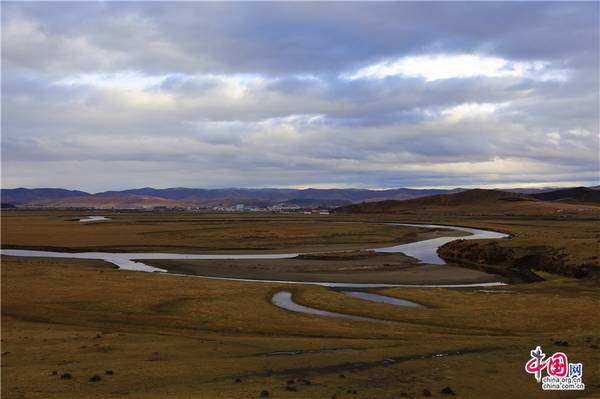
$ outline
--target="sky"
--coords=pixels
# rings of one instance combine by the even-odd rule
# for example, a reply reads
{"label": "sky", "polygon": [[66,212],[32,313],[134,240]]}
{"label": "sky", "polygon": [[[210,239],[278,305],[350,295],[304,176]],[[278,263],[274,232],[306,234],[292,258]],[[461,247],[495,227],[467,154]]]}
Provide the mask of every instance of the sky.
{"label": "sky", "polygon": [[2,11],[2,162],[2,187],[62,187],[92,192],[139,187],[339,187],[381,188],[404,187],[516,187],[600,185],[599,72],[600,3],[544,2],[422,3],[218,3],[100,2],[96,3],[2,2]]}

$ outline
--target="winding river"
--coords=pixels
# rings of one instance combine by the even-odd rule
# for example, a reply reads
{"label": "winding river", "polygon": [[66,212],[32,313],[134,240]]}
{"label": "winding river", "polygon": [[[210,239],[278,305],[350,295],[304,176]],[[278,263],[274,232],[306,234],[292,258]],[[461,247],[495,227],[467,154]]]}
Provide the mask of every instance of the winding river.
{"label": "winding river", "polygon": [[[81,252],[77,253],[46,251],[10,249],[2,249],[1,254],[11,256],[66,258],[87,259],[97,259],[112,263],[120,269],[147,272],[167,272],[166,270],[144,264],[142,260],[191,259],[206,260],[229,259],[282,259],[298,257],[299,253],[263,254],[187,254],[165,253],[122,253],[100,252]],[[441,237],[387,247],[370,249],[376,252],[391,253],[403,253],[425,263],[442,265],[446,263],[438,256],[437,251],[439,247],[454,240],[497,239],[508,237],[507,234],[491,231],[457,226],[426,224],[387,223],[392,225],[413,227],[446,229],[469,233],[470,235],[458,237]],[[341,289],[357,288],[361,289],[372,288],[399,287],[455,288],[486,287],[505,285],[500,282],[495,282],[468,284],[446,284],[442,285],[432,284],[413,285],[405,284],[365,283],[313,282],[269,280],[183,275],[186,276],[220,280],[317,285]],[[305,306],[294,302],[290,291],[280,291],[274,294],[271,301],[274,305],[289,311],[321,316],[344,318],[354,320],[382,322],[389,323],[389,321],[329,311]],[[346,295],[365,300],[406,307],[418,308],[423,306],[407,300],[360,291],[343,291]],[[96,216],[79,220],[82,222],[111,220],[100,216]]]}
{"label": "winding river", "polygon": [[[148,272],[166,272],[166,270],[144,264],[142,260],[160,260],[195,259],[199,260],[248,259],[284,259],[297,257],[301,253],[261,254],[189,254],[141,252],[137,253],[94,252],[63,252],[13,249],[2,249],[0,254],[11,256],[40,257],[90,259],[103,260],[114,264],[123,270],[128,270]],[[503,233],[457,226],[424,224],[386,223],[392,225],[413,227],[446,229],[469,233],[471,235],[458,237],[441,237],[387,247],[370,249],[376,252],[393,253],[402,253],[415,258],[421,262],[433,264],[446,264],[438,255],[437,251],[440,246],[458,239],[466,240],[485,239],[498,239],[508,237],[508,235]],[[361,287],[365,288],[384,287],[402,287],[407,285],[399,284],[362,284],[327,282],[304,282],[284,281],[288,283],[317,284],[333,287]],[[263,280],[225,278],[220,279],[243,281],[267,281]],[[458,286],[473,286],[471,285],[454,285]],[[486,283],[486,285],[495,283]]]}
{"label": "winding river", "polygon": [[445,244],[458,239],[466,240],[489,239],[499,239],[508,237],[508,234],[492,231],[456,226],[428,224],[417,224],[391,223],[389,224],[401,226],[427,228],[435,228],[446,229],[469,233],[470,235],[458,237],[441,237],[388,247],[373,249],[375,252],[392,253],[396,253],[400,252],[417,259],[424,263],[445,265],[445,262],[437,253],[438,248]]}

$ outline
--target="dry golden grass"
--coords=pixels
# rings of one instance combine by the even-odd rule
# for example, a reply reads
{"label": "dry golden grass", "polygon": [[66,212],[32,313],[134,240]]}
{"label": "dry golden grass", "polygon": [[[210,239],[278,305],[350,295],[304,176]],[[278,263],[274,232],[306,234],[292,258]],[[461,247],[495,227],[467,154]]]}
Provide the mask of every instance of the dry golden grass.
{"label": "dry golden grass", "polygon": [[[545,393],[522,369],[531,348],[540,343],[546,352],[565,350],[573,361],[584,362],[584,380],[590,393],[597,392],[600,381],[600,350],[591,347],[600,343],[599,291],[591,282],[561,279],[538,284],[500,288],[512,293],[498,294],[473,290],[389,289],[385,293],[427,304],[428,309],[411,309],[362,301],[322,287],[228,282],[115,270],[101,262],[4,257],[2,265],[2,382],[2,398],[257,398],[264,389],[273,397],[292,398],[374,398],[396,398],[404,391],[411,397],[420,397],[426,388],[436,396],[448,385],[461,397],[488,398],[524,397],[533,398],[581,397],[578,393]],[[398,321],[402,324],[351,321],[292,313],[270,305],[271,294],[281,289],[293,289],[296,300],[307,305]],[[264,356],[267,352],[320,349],[324,348],[352,348],[349,352],[310,353],[294,356]],[[555,340],[568,340],[569,348],[552,346]],[[285,389],[291,379],[297,391]],[[94,374],[101,377],[101,381],[89,382]],[[69,381],[59,377],[66,373],[73,375]],[[434,357],[440,353],[449,353],[447,357]]]}
{"label": "dry golden grass", "polygon": [[87,215],[81,212],[53,211],[2,211],[2,246],[53,247],[58,250],[147,251],[169,251],[184,252],[223,251],[315,251],[337,249],[343,250],[383,245],[417,239],[420,229],[376,224],[338,223],[322,223],[327,220],[340,220],[331,217],[315,216],[286,217],[271,214],[267,216],[184,213],[159,213],[139,212],[121,213],[101,212],[114,220],[106,222],[81,223],[72,219]]}
{"label": "dry golden grass", "polygon": [[[422,310],[367,302],[321,286],[229,282],[188,277],[113,270],[111,265],[95,261],[2,257],[2,398],[257,398],[265,389],[271,398],[398,398],[404,392],[410,397],[422,397],[424,388],[437,397],[447,385],[460,397],[483,398],[553,398],[598,397],[600,386],[600,312],[600,291],[597,278],[577,280],[554,276],[546,282],[489,289],[387,289],[380,292],[428,305]],[[64,220],[83,214],[68,212],[16,212],[2,213],[2,245],[9,245],[166,251],[289,250],[339,251],[419,238],[419,231],[379,225],[327,224],[320,222],[361,220],[365,216],[300,217],[155,214],[111,214],[115,221],[88,225]],[[369,220],[446,223],[501,230],[515,234],[510,240],[499,240],[500,245],[521,248],[546,245],[560,249],[575,263],[597,255],[598,220],[593,217],[482,215],[435,213],[367,216]],[[531,349],[540,344],[546,353],[563,350],[572,361],[584,363],[585,392],[546,392],[522,369]],[[308,306],[390,320],[398,323],[365,322],[298,314],[279,309],[269,302],[273,293],[283,289],[293,291],[295,300]],[[267,352],[321,349],[325,348],[353,349],[345,352],[306,353],[295,356],[265,356]],[[360,258],[352,260],[303,260],[313,268],[327,269],[327,262],[370,263]],[[557,341],[568,341],[568,347],[553,345]],[[68,381],[59,377],[67,372],[73,376]],[[100,381],[88,381],[97,374]]]}
{"label": "dry golden grass", "polygon": [[283,281],[324,282],[331,281],[349,283],[427,284],[459,284],[489,282],[498,282],[502,277],[480,271],[456,266],[419,264],[414,259],[401,254],[379,253],[368,257],[361,256],[355,257],[305,257],[289,259],[227,260],[147,260],[143,263],[176,273],[203,276]]}

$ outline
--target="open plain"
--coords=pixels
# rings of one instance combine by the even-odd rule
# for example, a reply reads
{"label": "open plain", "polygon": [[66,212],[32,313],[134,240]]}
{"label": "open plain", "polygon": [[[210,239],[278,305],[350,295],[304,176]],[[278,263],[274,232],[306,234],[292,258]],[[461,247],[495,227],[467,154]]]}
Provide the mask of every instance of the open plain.
{"label": "open plain", "polygon": [[[2,396],[8,398],[102,398],[111,397],[150,398],[384,398],[446,396],[481,398],[532,397],[597,397],[600,387],[600,313],[600,292],[595,270],[599,214],[559,205],[570,210],[538,216],[511,214],[444,214],[442,210],[418,213],[336,214],[331,216],[218,214],[156,212],[101,213],[112,220],[85,224],[76,220],[87,213],[68,211],[7,211],[2,214],[2,247],[65,250],[205,252],[315,252],[288,260],[155,261],[177,273],[202,274],[209,271],[235,277],[269,279],[351,278],[353,282],[394,278],[397,283],[451,283],[506,280],[514,284],[496,287],[452,288],[387,288],[368,291],[421,303],[421,308],[403,307],[351,298],[339,290],[315,285],[227,281],[168,274],[122,271],[107,262],[75,259],[2,257]],[[348,223],[360,221],[434,222],[494,229],[513,235],[497,243],[526,252],[539,247],[559,248],[571,264],[592,264],[584,278],[532,270],[538,281],[525,283],[489,273],[474,260],[468,267],[423,265],[401,254],[374,254],[363,249],[454,234],[446,230],[400,227],[377,223]],[[534,346],[541,345],[545,352],[565,351],[571,361],[584,363],[585,392],[544,392],[522,368]],[[305,306],[380,320],[364,321],[301,314],[278,308],[271,303],[272,295],[283,290],[292,292],[294,301]],[[501,273],[508,266],[504,263],[496,265]]]}

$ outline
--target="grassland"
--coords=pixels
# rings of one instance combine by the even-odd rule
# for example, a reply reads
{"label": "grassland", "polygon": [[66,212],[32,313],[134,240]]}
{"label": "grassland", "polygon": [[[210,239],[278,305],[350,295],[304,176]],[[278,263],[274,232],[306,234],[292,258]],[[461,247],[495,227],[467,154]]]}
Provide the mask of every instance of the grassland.
{"label": "grassland", "polygon": [[499,276],[463,267],[419,264],[412,259],[402,254],[375,254],[366,258],[360,255],[352,257],[327,259],[326,258],[312,259],[297,258],[274,260],[177,260],[143,261],[149,265],[159,267],[173,273],[216,277],[287,281],[358,283],[417,284],[460,284],[490,282],[502,280]]}
{"label": "grassland", "polygon": [[[547,281],[482,289],[389,289],[372,291],[411,300],[427,306],[417,309],[368,302],[319,286],[237,282],[115,270],[105,262],[61,259],[2,257],[2,398],[257,398],[268,393],[268,398],[376,398],[421,397],[427,392],[438,398],[447,386],[459,397],[484,398],[553,398],[598,397],[600,390],[600,312],[599,280],[592,273],[578,279],[540,273]],[[544,216],[437,212],[394,214],[345,215],[309,220],[287,215],[265,217],[233,215],[111,214],[112,222],[87,225],[67,220],[82,214],[70,212],[2,212],[2,245],[75,249],[88,248],[207,251],[244,250],[291,251],[307,246],[316,251],[331,252],[288,261],[283,270],[290,273],[379,273],[394,265],[398,272],[430,267],[430,278],[441,278],[435,266],[420,266],[400,255],[383,256],[341,251],[421,238],[438,232],[346,223],[332,224],[325,221],[396,221],[448,223],[495,229],[511,233],[514,237],[501,243],[518,249],[541,246],[557,247],[576,263],[597,255],[598,221],[591,215],[549,213]],[[540,344],[545,352],[565,351],[571,361],[584,363],[585,392],[546,392],[522,369],[531,349]],[[305,315],[280,309],[270,304],[271,295],[280,290],[292,291],[296,302],[317,308],[398,322],[368,322]],[[268,263],[232,263],[228,266],[257,271],[275,267]],[[268,355],[287,351],[301,352],[296,355]],[[361,234],[366,234],[367,245],[360,245]]]}
{"label": "grassland", "polygon": [[76,219],[88,214],[80,212],[54,211],[7,211],[2,213],[2,247],[23,248],[42,248],[66,251],[84,251],[161,252],[174,251],[184,253],[252,251],[269,252],[323,251],[358,249],[373,246],[382,246],[398,242],[407,242],[426,238],[432,234],[425,230],[378,224],[337,223],[322,223],[326,221],[353,221],[353,218],[335,218],[317,215],[311,216],[300,216],[271,214],[267,216],[246,214],[202,214],[196,213],[104,212],[100,213],[113,219],[109,222],[80,223]]}
{"label": "grassland", "polygon": [[[322,287],[294,286],[295,300],[307,305],[403,322],[397,325],[308,316],[273,307],[269,302],[272,293],[290,287],[282,284],[255,284],[119,271],[97,262],[6,257],[2,265],[2,398],[245,398],[260,397],[262,391],[269,391],[269,397],[294,398],[396,398],[405,393],[410,397],[421,397],[426,389],[436,396],[448,385],[459,397],[490,398],[523,397],[582,397],[581,393],[561,394],[544,392],[522,368],[532,346],[539,344],[547,351],[566,350],[572,360],[586,364],[584,378],[590,395],[600,387],[600,352],[599,313],[592,311],[600,306],[598,287],[587,280],[560,279],[537,284],[495,289],[501,294],[478,289],[388,289],[383,292],[427,304],[427,309],[415,309],[365,302]],[[308,351],[327,348],[348,351],[269,356],[270,351]],[[555,341],[568,341],[568,348],[555,346]],[[90,381],[96,374],[101,380]],[[60,378],[69,373],[72,379]]]}

